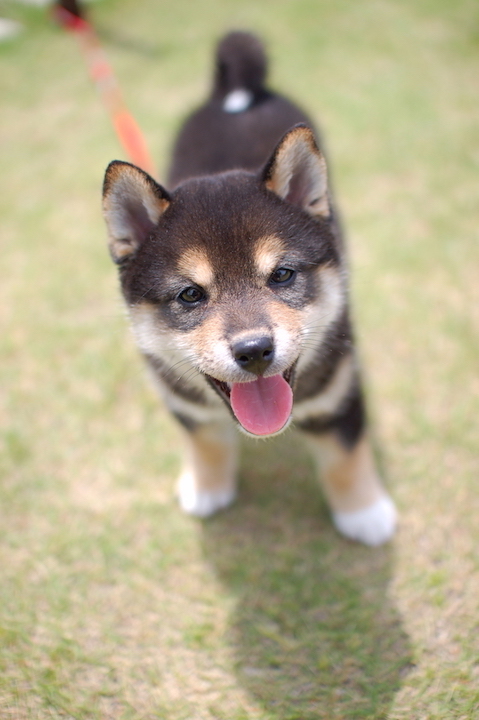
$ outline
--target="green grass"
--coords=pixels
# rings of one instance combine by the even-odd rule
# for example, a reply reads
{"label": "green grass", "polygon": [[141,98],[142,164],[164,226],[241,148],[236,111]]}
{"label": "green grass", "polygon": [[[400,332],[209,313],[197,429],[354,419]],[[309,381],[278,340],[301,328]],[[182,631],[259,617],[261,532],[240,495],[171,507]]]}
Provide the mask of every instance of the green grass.
{"label": "green grass", "polygon": [[173,497],[181,437],[147,383],[124,318],[100,212],[100,188],[106,163],[122,154],[72,38],[53,25],[44,10],[2,0],[0,15],[20,20],[26,29],[17,39],[0,44],[1,240],[0,267],[0,426],[2,430],[0,464],[0,717],[14,720],[64,718],[92,720],[310,720],[317,719],[468,720],[479,716],[479,496],[477,492],[479,418],[479,263],[477,182],[479,166],[479,6],[472,0],[337,0],[203,1],[105,0],[90,7],[128,101],[162,170],[166,167],[168,147],[182,117],[203,98],[209,83],[212,43],[228,27],[247,27],[262,33],[270,46],[273,85],[298,99],[321,124],[331,158],[335,188],[348,230],[357,326],[368,381],[370,405],[383,471],[401,512],[400,530],[392,545],[374,550],[350,544],[334,533],[308,461],[292,435],[276,442],[244,445],[239,502],[230,510],[203,524],[180,514]]}

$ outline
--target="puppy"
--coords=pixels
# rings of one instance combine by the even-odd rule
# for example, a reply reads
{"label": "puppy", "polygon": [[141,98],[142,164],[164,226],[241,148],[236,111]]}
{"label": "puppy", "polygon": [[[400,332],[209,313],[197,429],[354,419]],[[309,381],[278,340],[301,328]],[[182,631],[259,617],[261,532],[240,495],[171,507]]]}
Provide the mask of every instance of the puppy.
{"label": "puppy", "polygon": [[274,436],[292,424],[304,434],[318,467],[318,474],[337,529],[347,537],[375,546],[391,538],[396,525],[396,511],[378,476],[368,440],[362,390],[349,313],[347,275],[342,236],[329,189],[325,160],[308,117],[287,99],[266,89],[265,80],[267,63],[261,41],[248,33],[234,32],[225,37],[218,46],[212,94],[208,102],[188,118],[176,139],[167,190],[138,168],[125,162],[112,161],[105,174],[103,202],[111,255],[119,268],[120,281],[136,341],[154,376],[166,404],[184,428],[186,457],[178,488],[182,509],[203,518],[231,504],[236,496],[237,428],[254,437]]}

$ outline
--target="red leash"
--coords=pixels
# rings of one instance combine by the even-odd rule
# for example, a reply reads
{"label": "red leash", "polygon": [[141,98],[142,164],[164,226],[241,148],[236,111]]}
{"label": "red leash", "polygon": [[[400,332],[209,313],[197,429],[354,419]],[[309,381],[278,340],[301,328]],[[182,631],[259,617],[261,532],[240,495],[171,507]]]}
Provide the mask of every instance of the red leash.
{"label": "red leash", "polygon": [[156,175],[156,169],[147,148],[145,140],[139,127],[127,108],[123,100],[120,88],[114,74],[93,27],[85,18],[76,0],[64,0],[54,5],[54,16],[61,26],[76,35],[89,69],[89,74],[98,90],[110,116],[117,135],[125,151],[133,163],[152,175]]}

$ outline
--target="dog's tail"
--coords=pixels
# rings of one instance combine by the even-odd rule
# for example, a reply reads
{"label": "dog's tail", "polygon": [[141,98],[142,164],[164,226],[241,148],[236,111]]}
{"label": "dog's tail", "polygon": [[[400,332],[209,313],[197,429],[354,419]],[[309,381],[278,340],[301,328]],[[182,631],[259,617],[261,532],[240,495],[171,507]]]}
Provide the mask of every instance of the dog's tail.
{"label": "dog's tail", "polygon": [[264,86],[267,69],[267,60],[263,44],[255,35],[245,32],[236,31],[228,34],[219,42],[216,53],[216,63],[213,92],[212,98],[222,101],[224,111],[233,113],[244,111],[254,103],[265,91]]}

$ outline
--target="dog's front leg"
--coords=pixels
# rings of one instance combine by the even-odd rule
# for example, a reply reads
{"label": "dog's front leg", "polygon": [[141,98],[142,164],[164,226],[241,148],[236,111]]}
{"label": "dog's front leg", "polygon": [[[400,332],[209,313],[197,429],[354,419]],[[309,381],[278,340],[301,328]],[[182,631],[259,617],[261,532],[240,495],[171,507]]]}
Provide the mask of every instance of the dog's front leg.
{"label": "dog's front leg", "polygon": [[201,517],[206,517],[231,504],[236,497],[236,479],[238,448],[238,438],[234,426],[227,420],[222,423],[212,423],[196,425],[191,429],[185,430],[185,454],[184,467],[178,482],[178,492],[180,505],[185,512]]}
{"label": "dog's front leg", "polygon": [[390,539],[394,532],[396,524],[396,513],[394,505],[384,488],[377,472],[369,440],[364,432],[356,440],[352,446],[344,441],[340,433],[334,430],[306,435],[314,458],[318,466],[321,483],[332,511],[333,520],[338,530],[347,537],[371,545],[379,545]]}

